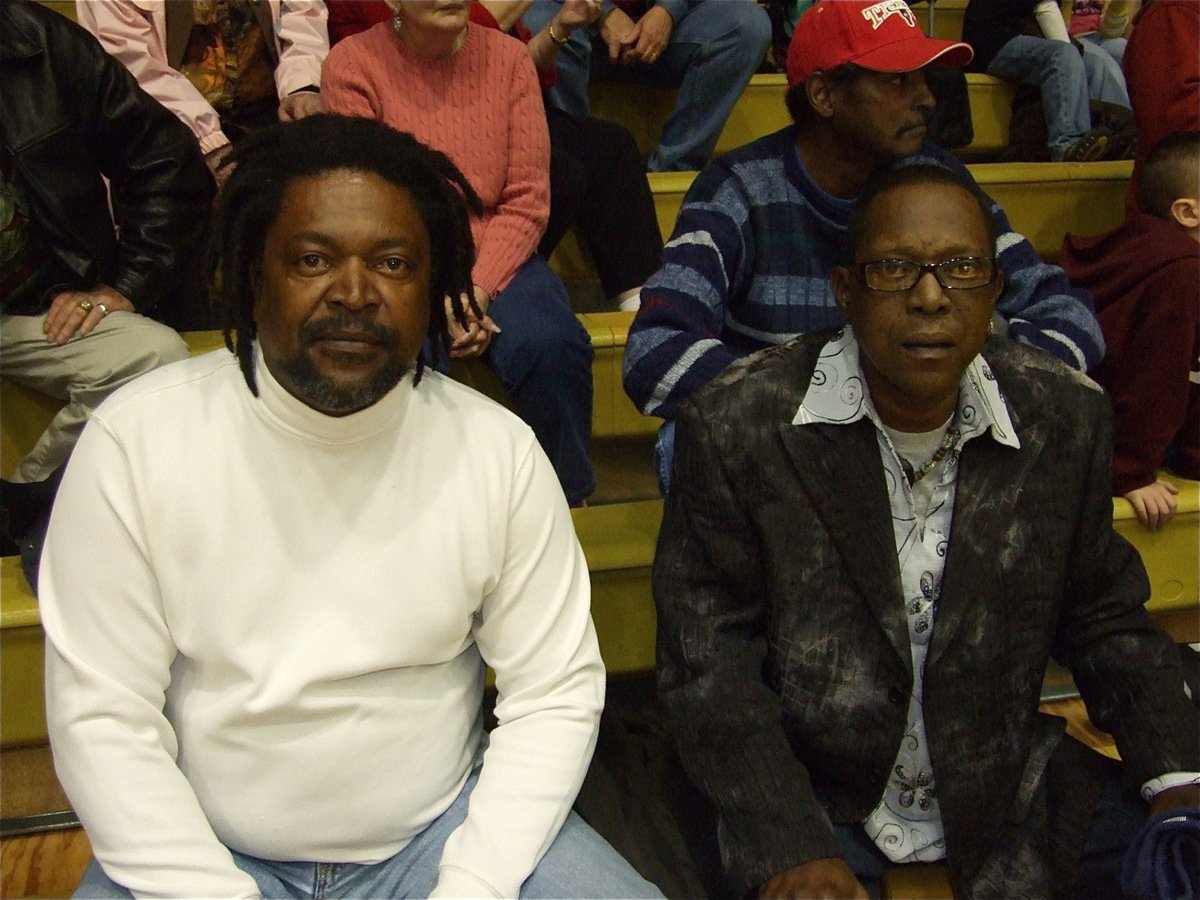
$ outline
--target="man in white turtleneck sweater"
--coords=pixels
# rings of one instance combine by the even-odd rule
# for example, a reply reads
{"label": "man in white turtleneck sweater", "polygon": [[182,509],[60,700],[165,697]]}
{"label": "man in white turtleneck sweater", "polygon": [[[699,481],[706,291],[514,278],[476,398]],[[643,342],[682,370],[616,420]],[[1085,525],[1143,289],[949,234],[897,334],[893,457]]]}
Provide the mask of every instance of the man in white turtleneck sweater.
{"label": "man in white turtleneck sweater", "polygon": [[[236,354],[217,353],[170,366],[114,395],[91,420],[65,475],[46,546],[40,586],[47,647],[48,720],[59,775],[98,858],[79,889],[86,896],[541,896],[647,896],[658,892],[569,810],[593,751],[605,677],[590,616],[588,573],[557,478],[530,430],[515,415],[415,362],[427,337],[436,349],[446,328],[443,298],[469,292],[471,252],[466,208],[475,194],[445,158],[375,122],[318,116],[264,133],[234,152],[237,167],[224,189],[220,226],[221,287]],[[485,738],[481,710],[485,663],[495,671],[497,726]],[[478,329],[476,310],[458,309],[464,327]]]}

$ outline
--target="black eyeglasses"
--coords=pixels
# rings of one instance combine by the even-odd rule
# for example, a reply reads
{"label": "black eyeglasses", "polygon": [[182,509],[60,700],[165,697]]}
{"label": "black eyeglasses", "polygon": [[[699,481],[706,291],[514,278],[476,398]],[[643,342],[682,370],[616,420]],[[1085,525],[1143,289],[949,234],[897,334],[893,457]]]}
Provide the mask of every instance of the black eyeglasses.
{"label": "black eyeglasses", "polygon": [[925,273],[932,271],[938,283],[947,290],[969,290],[983,287],[993,282],[998,270],[996,257],[960,257],[935,263],[922,263],[901,259],[885,259],[859,264],[857,270],[862,280],[869,289],[882,292],[902,292],[911,290]]}

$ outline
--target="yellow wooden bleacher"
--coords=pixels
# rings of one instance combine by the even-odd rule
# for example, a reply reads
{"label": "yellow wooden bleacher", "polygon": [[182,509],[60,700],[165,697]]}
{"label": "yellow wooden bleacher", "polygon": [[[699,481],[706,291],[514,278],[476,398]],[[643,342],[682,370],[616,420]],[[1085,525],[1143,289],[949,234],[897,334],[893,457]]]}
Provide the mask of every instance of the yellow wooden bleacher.
{"label": "yellow wooden bleacher", "polygon": [[[656,144],[663,125],[674,105],[676,93],[674,88],[641,86],[634,92],[620,82],[601,82],[590,85],[592,115],[625,125],[632,133],[642,154],[648,155]],[[718,140],[715,152],[721,154],[788,125],[791,121],[783,101],[787,88],[785,74],[759,74],[754,76],[734,107]],[[954,152],[966,159],[980,159],[996,153],[1008,144],[1010,108],[1015,88],[1009,83],[989,75],[970,73],[966,75],[974,136],[971,144]]]}
{"label": "yellow wooden bleacher", "polygon": [[[1123,220],[1125,195],[1132,169],[1131,160],[1095,163],[969,163],[968,168],[982,189],[1002,206],[1015,230],[1027,237],[1038,254],[1048,262],[1059,259],[1064,234],[1097,234],[1115,227]],[[652,173],[648,175],[663,240],[669,239],[679,210],[696,172]],[[594,269],[586,253],[570,232],[552,256],[551,265],[566,281],[595,279]]]}

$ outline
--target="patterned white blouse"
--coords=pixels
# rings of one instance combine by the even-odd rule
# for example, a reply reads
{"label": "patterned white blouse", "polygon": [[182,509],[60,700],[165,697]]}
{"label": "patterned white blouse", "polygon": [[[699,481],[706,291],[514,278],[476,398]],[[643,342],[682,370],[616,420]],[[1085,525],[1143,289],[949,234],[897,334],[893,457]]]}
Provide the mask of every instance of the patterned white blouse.
{"label": "patterned white blouse", "polygon": [[[872,404],[859,361],[859,347],[850,327],[846,326],[823,348],[809,387],[793,419],[793,424],[851,424],[866,416],[875,424],[889,497],[903,596],[908,622],[914,682],[908,710],[907,725],[883,798],[863,823],[866,833],[892,862],[934,861],[945,857],[944,835],[923,715],[923,667],[933,631],[953,513],[958,459],[964,443],[989,431],[996,442],[1015,449],[1021,448],[1002,393],[985,359],[976,355],[962,376],[956,413],[939,431],[916,437],[915,445],[929,446],[924,459],[904,460],[904,448],[898,449]],[[930,471],[912,487],[904,470],[917,470],[937,451],[950,427],[959,434]]]}

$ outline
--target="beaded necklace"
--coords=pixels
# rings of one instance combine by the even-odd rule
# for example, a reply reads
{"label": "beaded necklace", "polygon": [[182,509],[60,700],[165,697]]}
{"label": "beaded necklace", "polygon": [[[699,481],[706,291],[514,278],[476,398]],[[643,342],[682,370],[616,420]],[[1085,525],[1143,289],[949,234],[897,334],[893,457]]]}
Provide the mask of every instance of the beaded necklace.
{"label": "beaded necklace", "polygon": [[914,470],[908,461],[901,457],[900,461],[910,487],[914,485],[931,472],[944,457],[957,443],[961,435],[958,429],[952,426],[947,429],[940,445],[930,459],[919,468]]}

